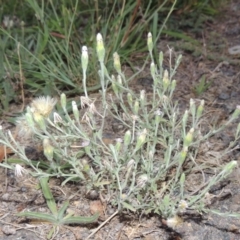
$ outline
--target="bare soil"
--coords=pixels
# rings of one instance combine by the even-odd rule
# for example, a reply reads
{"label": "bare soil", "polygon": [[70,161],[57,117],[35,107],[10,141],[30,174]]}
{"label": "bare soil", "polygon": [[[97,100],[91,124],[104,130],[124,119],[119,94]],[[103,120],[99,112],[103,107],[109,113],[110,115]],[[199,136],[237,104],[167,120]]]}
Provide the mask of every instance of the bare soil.
{"label": "bare soil", "polygon": [[[240,1],[234,0],[229,2],[216,19],[207,23],[200,34],[185,32],[198,41],[198,45],[187,45],[182,41],[177,41],[170,38],[161,40],[158,47],[167,56],[169,50],[167,46],[173,48],[174,55],[183,54],[183,59],[176,76],[177,86],[175,97],[183,110],[188,107],[190,98],[197,99],[204,99],[206,104],[206,121],[219,125],[223,124],[240,102],[240,51],[235,50],[234,55],[231,48],[238,45],[240,50],[240,20],[239,16],[240,8]],[[190,213],[183,216],[184,222],[173,229],[169,228],[159,216],[153,215],[148,216],[116,215],[106,224],[90,239],[101,240],[171,240],[204,240],[227,239],[235,240],[240,239],[240,219],[209,214],[202,214]],[[38,182],[33,178],[15,178],[14,173],[1,168],[0,173],[0,240],[31,239],[45,239],[52,226],[51,224],[34,221],[28,221],[23,218],[18,218],[15,214],[27,208],[33,211],[47,212],[47,206],[40,190],[36,187]],[[72,226],[60,227],[56,230],[54,239],[83,240],[88,238],[88,234],[116,211],[110,206],[106,206],[97,198],[93,199],[85,194],[84,189],[76,185],[68,184],[61,187],[61,179],[50,179],[50,187],[59,206],[66,200],[70,200],[70,209],[79,215],[91,215],[96,209],[100,209],[102,213],[97,224],[82,226]],[[240,169],[235,169],[231,176],[212,190],[212,196],[210,208],[217,209],[223,212],[240,212],[240,191],[239,184]],[[231,127],[211,140],[215,147],[215,154],[229,144],[239,119]],[[151,88],[151,81],[146,78],[144,81],[135,78],[131,85],[135,90]],[[201,80],[202,76],[206,76],[206,82],[211,84],[201,95],[197,95],[196,88]],[[225,163],[233,159],[239,161],[240,151],[237,150],[228,155],[229,159],[223,159]],[[194,187],[197,180],[197,176],[192,176],[188,180]],[[149,77],[148,72],[141,77]]]}

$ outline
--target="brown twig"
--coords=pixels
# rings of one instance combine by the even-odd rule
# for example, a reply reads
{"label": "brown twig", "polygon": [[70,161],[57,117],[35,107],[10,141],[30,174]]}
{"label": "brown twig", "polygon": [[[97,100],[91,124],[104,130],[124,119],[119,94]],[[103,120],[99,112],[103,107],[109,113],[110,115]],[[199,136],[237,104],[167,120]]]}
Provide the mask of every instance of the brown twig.
{"label": "brown twig", "polygon": [[91,237],[95,234],[109,221],[115,216],[118,214],[118,210],[116,211],[107,219],[97,228],[85,239],[87,240],[91,238],[89,237]]}

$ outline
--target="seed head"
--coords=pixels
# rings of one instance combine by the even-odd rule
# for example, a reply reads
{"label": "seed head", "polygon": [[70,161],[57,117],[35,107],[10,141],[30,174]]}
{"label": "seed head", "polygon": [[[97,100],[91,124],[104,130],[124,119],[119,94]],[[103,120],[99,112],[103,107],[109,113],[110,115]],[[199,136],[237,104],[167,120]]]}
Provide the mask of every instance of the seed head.
{"label": "seed head", "polygon": [[16,164],[15,167],[15,172],[14,173],[16,177],[21,177],[27,173],[27,170],[20,165],[18,164]]}
{"label": "seed head", "polygon": [[49,96],[42,96],[33,100],[30,105],[33,113],[37,113],[36,112],[46,118],[50,115],[54,107],[57,102],[57,99],[53,98],[52,98]]}
{"label": "seed head", "polygon": [[179,216],[175,215],[174,217],[167,219],[167,221],[166,222],[168,227],[174,228],[179,225],[183,222],[181,218]]}

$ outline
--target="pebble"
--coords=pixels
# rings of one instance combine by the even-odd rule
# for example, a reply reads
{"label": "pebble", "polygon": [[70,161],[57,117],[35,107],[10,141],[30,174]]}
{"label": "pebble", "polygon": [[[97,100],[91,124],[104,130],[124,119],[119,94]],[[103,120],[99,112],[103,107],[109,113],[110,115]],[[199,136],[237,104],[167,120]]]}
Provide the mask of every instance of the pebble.
{"label": "pebble", "polygon": [[221,93],[220,93],[218,97],[220,100],[226,100],[230,98],[230,94],[229,94],[225,92]]}

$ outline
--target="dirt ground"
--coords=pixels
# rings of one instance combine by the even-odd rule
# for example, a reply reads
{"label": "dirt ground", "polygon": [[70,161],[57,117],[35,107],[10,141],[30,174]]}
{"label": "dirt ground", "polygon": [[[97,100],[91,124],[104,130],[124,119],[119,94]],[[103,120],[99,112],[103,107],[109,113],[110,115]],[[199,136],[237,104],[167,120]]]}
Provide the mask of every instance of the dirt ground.
{"label": "dirt ground", "polygon": [[[240,4],[238,0],[233,0],[225,7],[220,15],[212,22],[207,22],[201,34],[185,33],[198,40],[199,46],[187,45],[183,42],[170,39],[162,39],[158,46],[167,56],[168,52],[168,46],[174,49],[175,54],[183,54],[182,62],[175,77],[177,81],[177,89],[175,93],[175,98],[183,109],[188,107],[189,99],[204,99],[206,104],[206,119],[214,124],[223,124],[240,102],[240,20],[239,16]],[[184,215],[184,222],[173,229],[167,227],[159,216],[122,216],[116,215],[93,236],[88,239],[105,240],[188,240],[235,240],[240,239],[240,219],[209,214],[189,214]],[[47,223],[32,221],[27,221],[23,218],[16,217],[16,214],[27,207],[33,211],[47,212],[46,204],[40,190],[36,189],[36,180],[32,178],[15,179],[13,172],[0,168],[0,240],[16,240],[45,239],[52,226]],[[59,179],[52,179],[49,184],[57,202],[61,203],[70,198],[70,209],[80,215],[89,215],[94,212],[95,208],[104,208],[104,212],[101,216],[98,223],[88,226],[67,226],[56,229],[56,235],[54,239],[85,240],[93,230],[114,213],[115,209],[110,206],[103,206],[99,199],[90,200],[86,196],[83,189],[76,185],[67,184],[63,188]],[[239,183],[240,170],[236,169],[229,177],[212,191],[215,196],[210,207],[225,212],[240,212],[240,192]],[[211,140],[217,142],[216,146],[226,147],[231,140],[238,121],[229,128]],[[196,92],[196,88],[200,83],[202,76],[206,77],[206,82],[211,84],[200,96]],[[135,79],[132,84],[136,89],[149,88],[152,83]],[[236,150],[228,157],[238,161],[240,157],[240,151]],[[193,182],[198,180],[193,178],[188,180]],[[216,153],[220,150],[216,148]]]}

